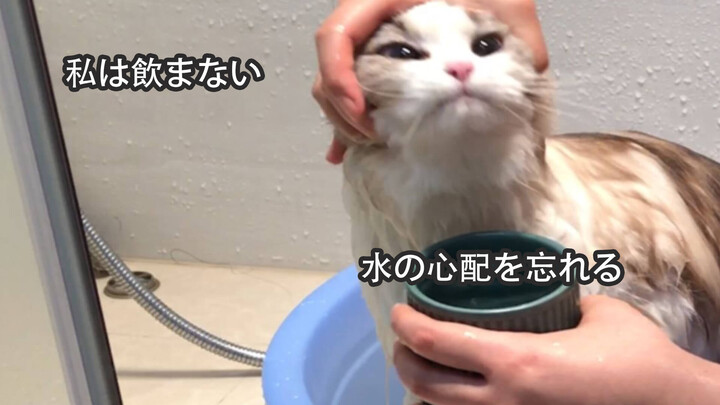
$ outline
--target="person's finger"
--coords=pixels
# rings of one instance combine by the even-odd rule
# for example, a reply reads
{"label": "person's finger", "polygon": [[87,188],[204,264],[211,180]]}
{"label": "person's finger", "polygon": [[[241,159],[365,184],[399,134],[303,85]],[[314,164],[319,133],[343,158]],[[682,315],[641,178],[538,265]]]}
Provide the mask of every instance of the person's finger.
{"label": "person's finger", "polygon": [[548,68],[549,62],[548,52],[541,25],[537,13],[536,3],[532,0],[509,0],[516,3],[515,7],[500,8],[498,15],[499,20],[506,20],[512,31],[516,36],[524,41],[530,48],[533,55],[535,68],[539,72],[543,72]]}
{"label": "person's finger", "polygon": [[[332,105],[336,116],[345,123],[353,128],[353,137],[357,134],[364,138],[374,138],[375,136],[374,126],[372,121],[366,111],[360,115],[354,116],[350,115],[343,107],[343,100],[339,101],[331,96],[329,96],[329,91],[323,87],[323,93],[326,97],[326,101]],[[367,110],[367,105],[364,106]]]}
{"label": "person's finger", "polygon": [[[320,106],[328,120],[339,130],[351,137],[363,138],[365,135],[360,132],[341,116],[333,104],[328,101],[325,95],[322,85],[322,78],[318,75],[313,86],[312,91],[313,96]],[[332,164],[342,164],[347,146],[334,136],[326,154],[326,160]]]}
{"label": "person's finger", "polygon": [[600,295],[593,295],[582,298],[580,302],[582,317],[580,325],[591,323],[596,323],[599,321],[611,320],[615,322],[620,322],[624,319],[630,318],[634,321],[637,318],[644,318],[640,312],[631,305],[624,301],[611,297]]}
{"label": "person's finger", "polygon": [[[347,124],[354,128],[353,133],[358,133],[370,138],[374,137],[374,131],[372,123],[365,111],[367,107],[364,102],[363,98],[362,105],[363,111],[356,110],[355,107],[348,107],[348,102],[345,97],[336,97],[337,90],[333,89],[332,85],[327,85],[328,82],[319,75],[317,81],[319,85],[319,90],[327,103],[332,104],[335,115],[339,117]],[[346,84],[353,80],[356,81],[354,74],[342,80]]]}
{"label": "person's finger", "polygon": [[314,82],[312,89],[312,95],[324,111],[326,115],[336,127],[339,127],[352,136],[358,135],[372,137],[374,133],[373,125],[370,119],[365,113],[358,119],[344,115],[342,109],[341,111],[331,98],[328,98],[328,92],[325,86],[323,78],[318,74]]}
{"label": "person's finger", "polygon": [[328,120],[337,128],[349,136],[354,137],[363,138],[364,136],[359,130],[350,124],[346,118],[342,116],[335,106],[327,97],[323,84],[322,78],[318,76],[312,89],[312,95],[320,106]]}
{"label": "person's finger", "polygon": [[356,128],[352,126],[342,117],[331,103],[326,99],[317,99],[318,103],[321,107],[326,117],[332,124],[336,128],[348,137],[360,139],[365,138],[365,136],[359,132]]}
{"label": "person's finger", "polygon": [[354,59],[353,54],[354,45],[345,32],[345,27],[341,25],[333,25],[329,27],[323,26],[316,35],[316,42],[320,74],[323,80],[323,87],[327,97],[337,99],[336,104],[343,113],[352,120],[361,116],[365,109],[365,101],[359,84],[353,70]]}
{"label": "person's finger", "polygon": [[414,4],[422,3],[427,0],[386,0],[381,2],[373,1],[371,5],[366,1],[343,2],[323,24],[316,32],[316,43],[318,58],[318,66],[326,89],[328,98],[338,102],[333,102],[343,115],[350,118],[358,126],[363,126],[362,119],[366,109],[364,98],[356,77],[353,71],[354,61],[354,52],[357,46],[364,42],[377,28],[379,22]]}
{"label": "person's finger", "polygon": [[393,360],[399,377],[405,387],[418,397],[435,405],[477,405],[491,403],[485,399],[489,396],[487,383],[481,375],[468,373],[434,364],[423,358],[418,356],[401,343],[397,342],[394,347],[394,353]]}
{"label": "person's finger", "polygon": [[344,155],[347,148],[348,147],[338,140],[337,137],[333,137],[331,144],[326,154],[326,159],[329,163],[337,165],[342,163],[344,159]]}
{"label": "person's finger", "polygon": [[400,341],[417,354],[434,362],[457,369],[481,373],[486,375],[501,361],[509,345],[520,344],[524,336],[520,333],[512,333],[484,330],[461,324],[438,321],[418,312],[405,304],[398,304],[392,309],[391,324]]}
{"label": "person's finger", "polygon": [[[359,132],[342,118],[332,104],[331,104],[323,97],[316,97],[316,100],[323,110],[327,119],[339,130],[351,137],[355,137],[362,138],[364,135]],[[341,164],[344,160],[344,156],[347,146],[338,139],[337,135],[334,135],[325,157],[328,162],[335,165]]]}

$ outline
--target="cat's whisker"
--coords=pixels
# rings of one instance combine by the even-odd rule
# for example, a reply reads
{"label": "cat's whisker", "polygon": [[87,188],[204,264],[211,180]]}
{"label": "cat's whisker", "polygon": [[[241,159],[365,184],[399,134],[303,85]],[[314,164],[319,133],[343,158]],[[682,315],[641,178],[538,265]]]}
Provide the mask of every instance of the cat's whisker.
{"label": "cat's whisker", "polygon": [[559,88],[576,88],[576,87],[588,85],[597,83],[599,81],[587,80],[580,80],[576,81],[555,81],[555,86]]}
{"label": "cat's whisker", "polygon": [[406,133],[404,137],[409,137],[409,141],[413,141],[412,140],[417,132],[417,130],[424,116],[420,114],[419,114],[415,120],[411,123],[411,125]]}
{"label": "cat's whisker", "polygon": [[560,109],[555,106],[542,104],[537,102],[534,107],[541,112],[548,114],[571,118],[580,120],[582,118],[579,116]]}
{"label": "cat's whisker", "polygon": [[499,104],[499,106],[509,113],[514,117],[520,122],[525,122],[526,120],[524,119],[509,107],[507,105],[503,104]]}
{"label": "cat's whisker", "polygon": [[530,83],[529,82],[528,86],[535,87],[560,88],[564,88],[575,87],[586,85],[590,83],[584,81],[580,82],[572,82],[574,83],[552,81],[548,82],[546,81]]}
{"label": "cat's whisker", "polygon": [[591,84],[597,83],[597,81],[579,81],[574,83],[562,82],[540,82],[525,84],[525,88],[535,91],[562,92],[577,92],[578,88]]}
{"label": "cat's whisker", "polygon": [[590,75],[584,75],[580,76],[576,76],[568,77],[564,76],[560,78],[554,78],[550,80],[558,85],[562,86],[566,86],[568,85],[573,86],[587,84],[592,84],[604,81],[604,79],[598,77],[594,77]]}
{"label": "cat's whisker", "polygon": [[583,104],[571,101],[564,98],[559,97],[555,99],[557,103],[563,103],[573,107],[596,113],[603,115],[607,114],[608,110],[597,107],[595,107],[585,104]]}
{"label": "cat's whisker", "polygon": [[549,107],[542,107],[538,106],[537,110],[542,113],[549,114],[564,118],[566,117],[575,120],[579,120],[583,119],[579,115],[573,114],[566,111],[559,110],[555,108]]}
{"label": "cat's whisker", "polygon": [[520,186],[525,188],[531,191],[539,194],[543,192],[539,188],[535,187],[532,186],[529,181],[523,180],[517,177],[516,181]]}
{"label": "cat's whisker", "polygon": [[547,107],[541,107],[540,111],[549,114],[553,114],[559,117],[565,117],[570,118],[576,120],[581,120],[581,117],[575,114],[569,113],[569,112],[551,108]]}
{"label": "cat's whisker", "polygon": [[[404,99],[426,99],[432,96],[427,94],[409,95],[405,93],[401,92],[394,92],[382,91],[376,90],[360,84],[360,88],[367,93],[375,95],[387,97],[391,98]],[[438,87],[437,83],[427,82],[428,83],[414,82],[413,87],[416,91],[434,93],[438,94]]]}
{"label": "cat's whisker", "polygon": [[367,94],[379,96],[383,97],[388,98],[403,100],[415,99],[419,99],[421,97],[414,97],[401,93],[395,93],[378,91],[367,88],[361,86],[361,89]]}
{"label": "cat's whisker", "polygon": [[542,87],[538,86],[527,86],[523,88],[524,93],[529,93],[537,95],[551,95],[555,93],[574,94],[578,92],[573,89],[560,89],[555,87],[549,86]]}
{"label": "cat's whisker", "polygon": [[542,88],[534,87],[527,87],[523,89],[527,93],[531,93],[541,95],[548,95],[552,96],[555,93],[571,94],[575,94],[578,92],[573,89],[561,89],[550,87]]}
{"label": "cat's whisker", "polygon": [[[583,110],[599,114],[604,116],[609,112],[605,109],[575,102],[571,101],[564,97],[554,97],[555,103],[559,103],[563,104]],[[551,95],[552,91],[548,88],[548,92],[539,92],[532,89],[527,88],[523,90],[525,94],[535,96],[541,98],[544,96]],[[549,108],[558,107],[548,105]]]}

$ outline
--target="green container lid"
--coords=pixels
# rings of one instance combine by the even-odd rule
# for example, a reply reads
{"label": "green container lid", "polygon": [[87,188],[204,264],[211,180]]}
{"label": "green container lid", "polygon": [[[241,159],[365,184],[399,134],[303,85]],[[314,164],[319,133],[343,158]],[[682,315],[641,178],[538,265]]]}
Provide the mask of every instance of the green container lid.
{"label": "green container lid", "polygon": [[[543,333],[573,328],[578,325],[581,315],[579,304],[579,284],[566,286],[560,280],[550,285],[538,285],[526,283],[516,286],[506,285],[496,281],[489,285],[469,284],[438,284],[432,279],[426,278],[413,285],[407,285],[408,304],[420,312],[439,320],[463,323],[492,330]],[[429,258],[435,257],[435,251],[442,249],[454,259],[458,251],[477,250],[499,252],[505,249],[522,253],[535,253],[541,248],[550,254],[560,256],[564,249],[559,243],[543,237],[519,232],[487,232],[466,234],[436,243],[423,251],[424,255]]]}

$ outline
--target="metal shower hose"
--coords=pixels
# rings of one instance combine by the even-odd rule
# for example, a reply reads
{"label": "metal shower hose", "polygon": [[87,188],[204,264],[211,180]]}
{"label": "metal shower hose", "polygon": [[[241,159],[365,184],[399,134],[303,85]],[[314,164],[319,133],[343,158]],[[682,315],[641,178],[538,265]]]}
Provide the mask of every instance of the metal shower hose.
{"label": "metal shower hose", "polygon": [[93,257],[107,269],[114,278],[133,298],[136,302],[162,324],[183,338],[196,345],[219,356],[255,367],[262,367],[265,356],[264,352],[240,346],[227,341],[209,333],[188,321],[176,313],[139,282],[128,267],[108,246],[93,227],[85,215],[81,213],[81,217],[87,243]]}

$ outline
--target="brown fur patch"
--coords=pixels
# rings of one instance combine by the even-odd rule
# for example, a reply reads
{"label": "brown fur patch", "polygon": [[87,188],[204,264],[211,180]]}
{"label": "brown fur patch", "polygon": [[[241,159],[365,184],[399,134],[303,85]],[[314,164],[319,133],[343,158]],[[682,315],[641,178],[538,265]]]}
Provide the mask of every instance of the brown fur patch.
{"label": "brown fur patch", "polygon": [[[564,142],[563,144],[581,154],[592,153],[594,159],[588,159],[588,165],[579,166],[578,170],[592,170],[592,161],[603,162],[610,156],[625,152],[632,148],[640,148],[648,154],[654,157],[672,180],[680,196],[687,206],[695,222],[710,246],[716,263],[720,264],[720,164],[685,147],[641,132],[630,131],[616,134],[600,133],[566,134],[555,138]],[[682,275],[695,291],[702,290],[702,281],[698,280],[690,262]],[[613,172],[605,172],[605,176],[613,176],[618,180],[637,181],[637,176],[629,171],[618,170]],[[646,224],[638,223],[631,228],[640,230],[646,228]],[[710,297],[719,305],[720,297]],[[717,271],[720,278],[720,265]],[[650,200],[645,204],[653,204]]]}

